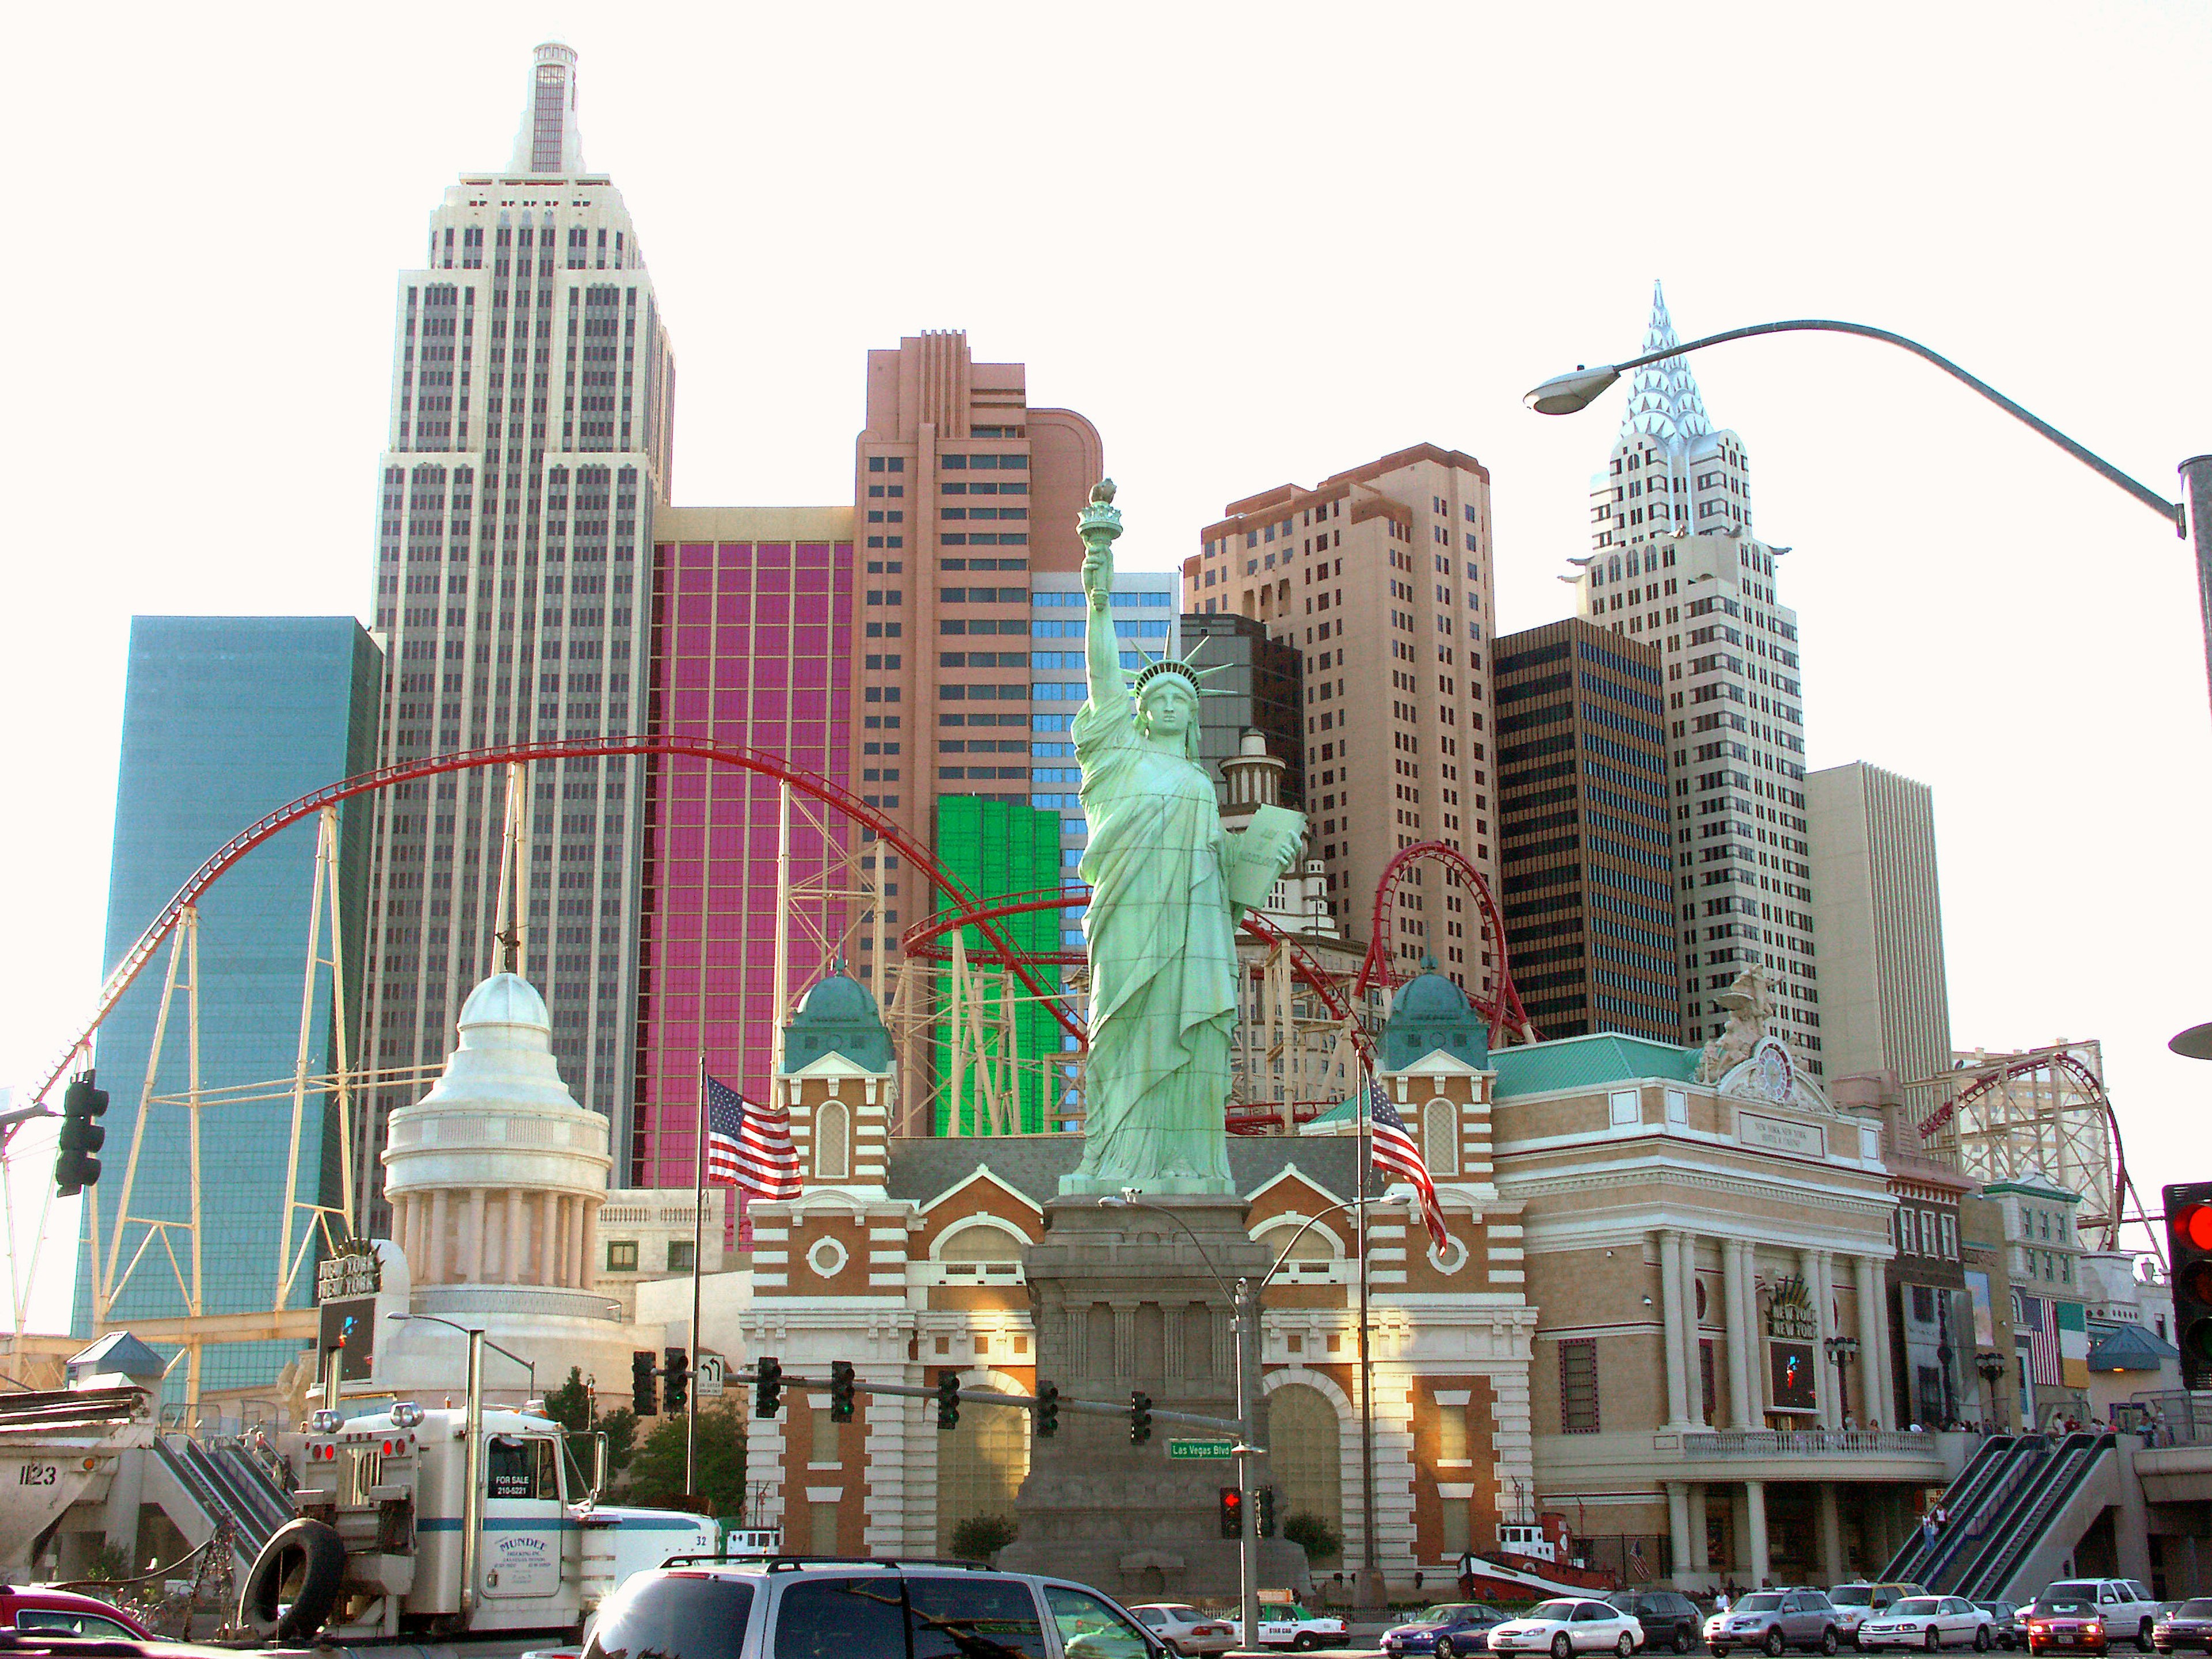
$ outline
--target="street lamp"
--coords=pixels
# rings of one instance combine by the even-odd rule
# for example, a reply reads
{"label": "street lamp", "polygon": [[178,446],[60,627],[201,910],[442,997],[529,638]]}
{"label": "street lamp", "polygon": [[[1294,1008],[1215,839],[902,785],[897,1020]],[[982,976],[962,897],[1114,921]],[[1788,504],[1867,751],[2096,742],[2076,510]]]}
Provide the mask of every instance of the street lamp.
{"label": "street lamp", "polygon": [[1974,1362],[1976,1370],[1984,1382],[1988,1397],[1986,1419],[1993,1432],[1999,1423],[1996,1383],[2008,1369],[2002,1354],[1992,1349],[1978,1352]]}
{"label": "street lamp", "polygon": [[[1144,1201],[1139,1188],[1124,1188],[1119,1196],[1101,1196],[1098,1206],[1143,1210],[1171,1221],[1189,1238],[1203,1264],[1231,1303],[1234,1338],[1236,1407],[1239,1437],[1231,1452],[1237,1466],[1240,1520],[1239,1545],[1241,1645],[1249,1650],[1258,1646],[1257,1559],[1256,1516],[1250,1491],[1249,1458],[1264,1449],[1252,1444],[1254,1425],[1250,1381],[1246,1362],[1246,1335],[1260,1330],[1259,1310],[1261,1296],[1304,1236],[1325,1217],[1358,1207],[1369,1201],[1358,1198],[1328,1206],[1304,1222],[1255,1286],[1248,1277],[1239,1277],[1233,1289],[1224,1279],[1196,1234],[1173,1210]],[[1374,1554],[1371,1468],[1365,1487],[1366,1555],[1370,1564]],[[1400,1193],[1370,1201],[1375,1204],[1396,1205],[1409,1201],[1410,1195]]]}
{"label": "street lamp", "polygon": [[1906,337],[1870,326],[1832,319],[1799,319],[1733,329],[1615,364],[1585,367],[1552,378],[1524,394],[1525,405],[1540,415],[1568,415],[1583,410],[1629,371],[1713,345],[1747,337],[1793,331],[1830,331],[1881,340],[1909,351],[1957,379],[2166,519],[2182,538],[2192,540],[2197,568],[2201,617],[2207,660],[2208,690],[2212,690],[2212,454],[2197,455],[2181,462],[2178,470],[2185,483],[2185,505],[2168,501],[1948,359]]}
{"label": "street lamp", "polygon": [[1824,1339],[1824,1348],[1837,1369],[1838,1380],[1838,1419],[1849,1418],[1848,1391],[1845,1367],[1848,1361],[1860,1352],[1859,1340],[1844,1334]]}

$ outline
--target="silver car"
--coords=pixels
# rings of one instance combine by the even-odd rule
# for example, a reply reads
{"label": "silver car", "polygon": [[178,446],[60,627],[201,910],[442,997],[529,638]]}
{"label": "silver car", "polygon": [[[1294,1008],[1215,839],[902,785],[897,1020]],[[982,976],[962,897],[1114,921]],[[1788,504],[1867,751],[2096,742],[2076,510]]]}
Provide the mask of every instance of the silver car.
{"label": "silver car", "polygon": [[1771,1657],[1794,1648],[1834,1655],[1842,1645],[1841,1617],[1824,1593],[1814,1589],[1751,1592],[1742,1597],[1729,1613],[1714,1614],[1706,1620],[1702,1634],[1717,1659],[1735,1649],[1758,1649]]}

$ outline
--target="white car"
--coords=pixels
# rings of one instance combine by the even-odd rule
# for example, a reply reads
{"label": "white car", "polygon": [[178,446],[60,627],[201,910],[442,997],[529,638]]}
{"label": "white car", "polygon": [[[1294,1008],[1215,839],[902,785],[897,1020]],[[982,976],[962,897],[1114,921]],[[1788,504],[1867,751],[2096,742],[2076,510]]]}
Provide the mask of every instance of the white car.
{"label": "white car", "polygon": [[1261,1646],[1285,1647],[1302,1651],[1346,1644],[1348,1626],[1341,1618],[1311,1614],[1297,1603],[1262,1606],[1256,1632]]}
{"label": "white car", "polygon": [[1184,1656],[1223,1654],[1236,1645],[1236,1626],[1229,1620],[1210,1617],[1185,1604],[1133,1604],[1128,1608],[1152,1632],[1164,1640],[1173,1653]]}
{"label": "white car", "polygon": [[1978,1651],[1987,1652],[1996,1642],[1994,1615],[1963,1598],[1954,1596],[1923,1596],[1901,1599],[1887,1608],[1863,1620],[1857,1631],[1857,1644],[1862,1651],[1880,1651],[1887,1648],[1920,1648],[1932,1652],[1944,1646],[1971,1645]]}
{"label": "white car", "polygon": [[1639,1620],[1601,1601],[1580,1599],[1558,1599],[1540,1603],[1523,1616],[1492,1627],[1487,1635],[1490,1652],[1547,1652],[1556,1659],[1568,1659],[1572,1653],[1609,1651],[1626,1659],[1643,1645],[1644,1634]]}

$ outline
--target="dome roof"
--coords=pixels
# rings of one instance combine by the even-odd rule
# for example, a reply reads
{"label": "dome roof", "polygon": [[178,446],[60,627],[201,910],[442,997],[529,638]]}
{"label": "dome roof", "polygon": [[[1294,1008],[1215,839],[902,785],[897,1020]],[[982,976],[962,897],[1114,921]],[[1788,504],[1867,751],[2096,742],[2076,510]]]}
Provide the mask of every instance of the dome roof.
{"label": "dome roof", "polygon": [[887,1074],[894,1063],[890,1040],[874,1000],[866,987],[843,972],[842,963],[810,990],[783,1033],[783,1073],[794,1073],[834,1053],[871,1073]]}
{"label": "dome roof", "polygon": [[1384,1070],[1398,1071],[1440,1049],[1480,1069],[1488,1066],[1487,1032],[1483,1020],[1459,985],[1438,971],[1433,957],[1424,958],[1424,970],[1396,990],[1377,1050]]}
{"label": "dome roof", "polygon": [[536,1028],[550,1038],[550,1018],[542,995],[526,980],[511,972],[499,972],[484,980],[468,996],[456,1022],[465,1046],[471,1046],[465,1034],[474,1028],[494,1026]]}
{"label": "dome roof", "polygon": [[1432,963],[1427,970],[1407,981],[1397,993],[1393,1004],[1394,1013],[1416,1018],[1452,1018],[1468,1012],[1468,1001],[1459,986],[1434,969]]}
{"label": "dome roof", "polygon": [[831,972],[810,990],[802,1004],[801,1017],[826,1021],[875,1021],[878,1015],[872,997],[863,985],[842,972]]}

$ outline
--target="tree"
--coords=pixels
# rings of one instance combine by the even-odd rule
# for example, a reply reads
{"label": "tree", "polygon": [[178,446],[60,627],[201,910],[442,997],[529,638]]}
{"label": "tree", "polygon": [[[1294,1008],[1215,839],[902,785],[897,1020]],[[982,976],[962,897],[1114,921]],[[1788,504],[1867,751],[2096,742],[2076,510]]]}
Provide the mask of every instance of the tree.
{"label": "tree", "polygon": [[[627,1468],[635,1454],[636,1417],[628,1405],[593,1416],[592,1392],[581,1377],[580,1368],[572,1366],[566,1382],[545,1395],[544,1402],[548,1417],[562,1426],[572,1439],[584,1439],[595,1431],[607,1434],[610,1474],[618,1474]],[[572,1445],[570,1449],[580,1468],[588,1474],[593,1464],[589,1445]]]}
{"label": "tree", "polygon": [[950,1545],[955,1559],[989,1563],[997,1552],[1016,1540],[1018,1528],[1012,1519],[1002,1515],[989,1514],[968,1517],[955,1525]]}
{"label": "tree", "polygon": [[1301,1547],[1312,1565],[1340,1556],[1343,1547],[1342,1534],[1324,1518],[1310,1512],[1299,1512],[1289,1516],[1284,1523],[1282,1532],[1285,1540]]}
{"label": "tree", "polygon": [[[698,1409],[696,1494],[714,1515],[742,1514],[745,1493],[745,1417],[735,1399],[705,1405]],[[630,1500],[643,1504],[672,1505],[684,1500],[686,1431],[684,1416],[663,1418],[636,1449],[629,1468]]]}

